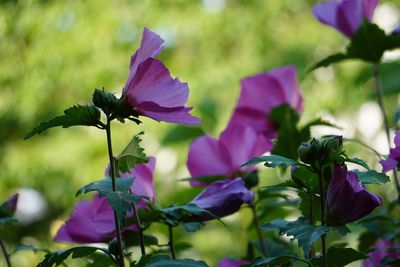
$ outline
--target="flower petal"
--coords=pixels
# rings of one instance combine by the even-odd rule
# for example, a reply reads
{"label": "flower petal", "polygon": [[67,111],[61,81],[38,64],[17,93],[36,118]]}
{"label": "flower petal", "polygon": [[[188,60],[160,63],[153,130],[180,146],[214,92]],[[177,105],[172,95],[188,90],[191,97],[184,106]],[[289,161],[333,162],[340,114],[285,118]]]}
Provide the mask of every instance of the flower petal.
{"label": "flower petal", "polygon": [[380,162],[382,166],[382,172],[386,173],[387,172],[391,170],[397,169],[396,168],[398,164],[399,163],[395,160],[391,158],[389,158],[385,160],[381,160]]}

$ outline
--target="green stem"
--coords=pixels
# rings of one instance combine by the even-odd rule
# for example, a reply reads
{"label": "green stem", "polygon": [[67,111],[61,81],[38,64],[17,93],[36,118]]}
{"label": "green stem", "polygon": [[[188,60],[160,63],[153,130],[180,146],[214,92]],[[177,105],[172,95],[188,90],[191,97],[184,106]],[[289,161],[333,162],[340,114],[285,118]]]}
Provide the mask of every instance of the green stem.
{"label": "green stem", "polygon": [[[309,210],[308,214],[309,218],[308,217],[309,221],[309,224],[312,225],[313,225],[313,196],[311,193],[310,196]],[[311,246],[308,257],[310,259],[314,257],[315,255],[315,253],[314,246]]]}
{"label": "green stem", "polygon": [[172,259],[176,260],[176,253],[174,245],[173,230],[173,225],[172,227],[169,223],[168,226],[169,236],[169,240],[168,245],[169,245]]}
{"label": "green stem", "polygon": [[[319,167],[318,170],[320,200],[320,218],[321,224],[322,226],[326,226],[325,213],[326,212],[325,207],[325,197],[324,182],[323,171],[323,167]],[[322,265],[323,267],[327,267],[328,265],[327,253],[326,244],[326,234],[323,234],[321,237],[322,260]]]}
{"label": "green stem", "polygon": [[[389,148],[390,149],[391,142],[390,137],[389,125],[388,120],[385,109],[383,98],[383,93],[381,77],[380,72],[380,65],[379,63],[375,63],[374,65],[373,63],[373,71],[375,83],[375,87],[377,100],[382,114],[384,125],[385,130]],[[400,198],[400,186],[396,169],[394,169],[393,172],[395,187],[397,191],[398,197],[399,200]]]}
{"label": "green stem", "polygon": [[264,237],[261,231],[260,223],[257,215],[255,203],[250,203],[249,205],[252,211],[253,215],[253,219],[256,230],[258,237],[262,254],[266,257],[268,257],[268,253],[269,255],[265,242]]}
{"label": "green stem", "polygon": [[[111,126],[110,124],[111,122],[109,118],[107,118],[106,130],[107,138],[108,151],[110,164],[110,168],[112,183],[112,188],[113,192],[117,192],[116,182],[116,178],[115,159],[113,155],[111,137]],[[120,267],[125,267],[124,257],[123,246],[121,230],[120,223],[119,219],[115,210],[114,211],[114,219],[117,238],[118,244],[118,252],[119,256],[118,259],[118,263]]]}
{"label": "green stem", "polygon": [[138,229],[140,245],[141,250],[141,254],[142,256],[146,255],[145,244],[144,233],[143,228],[141,224],[138,212],[136,207],[134,204],[132,205],[136,221]]}
{"label": "green stem", "polygon": [[4,245],[3,241],[1,239],[0,242],[0,246],[6,262],[7,266],[10,267],[12,266],[11,263],[9,256]]}

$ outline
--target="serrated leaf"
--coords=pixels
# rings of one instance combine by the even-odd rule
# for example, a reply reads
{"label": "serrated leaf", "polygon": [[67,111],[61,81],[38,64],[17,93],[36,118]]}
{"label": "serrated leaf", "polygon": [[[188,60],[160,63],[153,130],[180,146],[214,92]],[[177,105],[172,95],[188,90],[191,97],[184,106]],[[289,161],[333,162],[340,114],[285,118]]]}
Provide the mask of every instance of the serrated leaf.
{"label": "serrated leaf", "polygon": [[108,202],[112,207],[114,211],[115,211],[121,222],[123,222],[125,217],[126,213],[132,210],[132,205],[134,205],[138,204],[140,200],[148,197],[142,196],[138,196],[131,193],[127,193],[116,191],[118,192],[108,192],[104,194],[108,197]]}
{"label": "serrated leaf", "polygon": [[289,236],[293,236],[291,240],[297,240],[299,247],[302,247],[306,256],[311,247],[313,243],[323,235],[328,233],[329,231],[333,230],[333,227],[326,226],[322,226],[310,225],[305,218],[301,218],[295,221],[286,221],[281,219],[277,219],[263,225],[262,225],[261,229],[265,231],[273,231],[278,230],[280,235],[285,234]]}
{"label": "serrated leaf", "polygon": [[282,256],[264,258],[258,257],[250,264],[248,265],[242,265],[247,267],[272,266],[281,265],[286,263],[290,263],[293,261],[300,261],[307,264],[308,266],[312,266],[312,264],[308,261],[302,258],[296,256],[290,255],[280,255]]}
{"label": "serrated leaf", "polygon": [[133,136],[133,137],[129,143],[126,147],[116,159],[116,166],[117,170],[124,173],[129,172],[131,168],[134,168],[136,164],[145,163],[147,163],[149,160],[145,153],[144,154],[144,150],[140,145],[141,140],[140,135],[144,134],[143,133],[142,131],[138,134]]}
{"label": "serrated leaf", "polygon": [[389,177],[383,173],[377,172],[374,170],[370,170],[362,172],[362,171],[357,170],[353,170],[353,172],[355,172],[360,180],[363,184],[384,184],[390,181]]}
{"label": "serrated leaf", "polygon": [[266,156],[254,157],[249,161],[243,164],[242,167],[247,166],[255,165],[260,163],[264,163],[265,166],[270,167],[276,167],[280,166],[287,167],[300,164],[296,161],[292,159],[288,158],[278,155],[268,155]]}
{"label": "serrated leaf", "polygon": [[310,67],[307,71],[308,72],[310,72],[316,69],[323,67],[327,67],[331,65],[332,64],[340,62],[352,58],[347,55],[342,53],[338,53],[329,56],[316,63]]}
{"label": "serrated leaf", "polygon": [[[368,255],[367,255],[352,248],[344,248],[333,246],[328,249],[327,253],[328,263],[328,267],[341,267],[346,266],[351,263],[356,261],[361,260],[368,258]],[[320,257],[312,259],[312,263],[316,266],[322,266],[322,261]]]}
{"label": "serrated leaf", "polygon": [[78,246],[80,247],[76,247],[69,249],[53,252],[46,254],[44,260],[37,265],[37,267],[49,267],[56,266],[62,263],[70,256],[72,256],[72,258],[81,258],[89,256],[98,251],[107,255],[111,257],[106,249],[99,248],[95,247],[85,246]]}
{"label": "serrated leaf", "polygon": [[42,122],[24,137],[25,140],[50,128],[55,127],[62,126],[60,127],[67,128],[73,126],[92,126],[100,128],[101,126],[100,118],[101,114],[98,108],[93,105],[76,105],[70,108],[69,108],[64,111],[64,115],[59,116],[47,121]]}
{"label": "serrated leaf", "polygon": [[318,178],[317,174],[309,169],[308,167],[304,166],[296,166],[296,168],[293,168],[291,172],[291,177],[294,183],[296,183],[299,187],[304,188],[309,192],[315,192],[318,190],[319,186]]}
{"label": "serrated leaf", "polygon": [[42,248],[37,248],[31,245],[18,245],[18,247],[17,245],[12,253],[14,253],[13,254],[17,252],[24,251],[32,251],[36,253],[37,252],[43,252],[50,253],[50,250]]}
{"label": "serrated leaf", "polygon": [[[112,192],[112,179],[106,176],[103,180],[99,181],[93,182],[79,189],[76,195],[77,197],[80,193],[85,194],[89,192],[97,191],[102,196],[109,192]],[[130,177],[128,178],[117,178],[115,179],[116,185],[116,190],[119,191],[126,192],[129,190],[133,183],[135,178],[134,177]]]}

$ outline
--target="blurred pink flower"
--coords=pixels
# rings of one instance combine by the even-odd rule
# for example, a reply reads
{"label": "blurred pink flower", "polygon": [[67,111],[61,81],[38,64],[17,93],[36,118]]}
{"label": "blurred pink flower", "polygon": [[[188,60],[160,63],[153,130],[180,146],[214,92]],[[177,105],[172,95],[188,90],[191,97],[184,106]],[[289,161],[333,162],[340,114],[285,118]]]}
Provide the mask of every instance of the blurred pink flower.
{"label": "blurred pink flower", "polygon": [[[70,217],[59,230],[54,240],[60,242],[85,243],[96,243],[105,242],[113,238],[115,229],[113,210],[106,197],[101,197],[96,193],[91,201],[80,201],[75,207]],[[122,179],[125,177],[136,177],[131,187],[132,192],[137,195],[146,195],[153,201],[155,196],[154,192],[153,177],[153,173],[155,165],[155,158],[150,157],[148,163],[144,164],[138,164],[128,173],[122,175]],[[126,231],[135,231],[137,226],[129,226],[124,229]],[[136,206],[139,208],[145,208],[146,204],[143,200]],[[128,214],[129,218],[133,214]]]}
{"label": "blurred pink flower", "polygon": [[245,264],[249,264],[251,262],[243,260],[238,260],[230,259],[225,257],[218,263],[217,267],[239,267]]}
{"label": "blurred pink flower", "polygon": [[373,251],[368,254],[369,258],[369,259],[364,260],[362,263],[362,267],[378,267],[382,266],[381,261],[386,257],[388,257],[394,259],[400,259],[400,255],[398,252],[394,251],[390,251],[390,247],[391,248],[399,247],[399,244],[385,240],[381,239],[376,242],[374,246],[374,251]]}
{"label": "blurred pink flower", "polygon": [[352,37],[359,28],[361,24],[364,19],[371,21],[376,7],[378,3],[378,0],[341,0],[339,1],[329,1],[317,4],[314,6],[313,11],[314,16],[321,22],[334,28],[348,37]]}
{"label": "blurred pink flower", "polygon": [[131,58],[130,69],[130,73],[122,94],[126,96],[127,104],[130,106],[140,115],[146,116],[157,121],[162,121],[183,124],[195,125],[200,123],[200,120],[189,113],[192,107],[185,107],[189,93],[189,89],[187,83],[183,83],[177,78],[172,78],[169,71],[162,62],[154,58],[161,52],[164,41],[155,33],[145,28],[143,33],[140,47]]}
{"label": "blurred pink flower", "polygon": [[[239,177],[243,171],[249,170],[249,168],[241,168],[240,166],[255,156],[262,154],[259,147],[257,145],[257,134],[249,127],[232,125],[222,132],[218,140],[208,135],[202,136],[194,140],[189,149],[187,164],[190,173],[192,177],[205,176],[224,176],[227,178]],[[193,179],[190,184],[193,186],[204,186],[208,183],[197,181]]]}
{"label": "blurred pink flower", "polygon": [[382,166],[382,171],[385,172],[396,169],[400,162],[400,131],[396,131],[394,141],[395,147],[391,149],[390,150],[388,158],[385,160],[381,160],[380,162]]}
{"label": "blurred pink flower", "polygon": [[275,124],[267,118],[272,109],[283,104],[288,104],[294,109],[300,112],[302,111],[302,98],[296,75],[296,69],[293,65],[279,68],[273,69],[268,72],[245,78],[241,81],[241,93],[233,114],[229,122],[228,127],[232,125],[245,126],[250,126],[258,135],[258,147],[262,152],[271,151],[273,148],[272,139],[276,138],[277,128]]}

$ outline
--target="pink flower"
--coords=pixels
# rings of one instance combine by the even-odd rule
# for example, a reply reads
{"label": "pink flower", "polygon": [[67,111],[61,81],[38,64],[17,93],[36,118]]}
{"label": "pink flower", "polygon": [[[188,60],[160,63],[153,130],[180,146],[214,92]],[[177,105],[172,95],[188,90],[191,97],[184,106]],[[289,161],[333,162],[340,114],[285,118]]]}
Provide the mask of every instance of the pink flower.
{"label": "pink flower", "polygon": [[[113,238],[115,229],[113,210],[106,197],[101,197],[96,193],[91,201],[80,201],[75,207],[70,217],[59,230],[54,240],[60,242],[85,243],[96,243],[105,242]],[[147,195],[153,202],[154,198],[153,172],[155,165],[155,158],[150,157],[148,163],[136,165],[129,174],[124,174],[123,177],[136,177],[131,187],[132,192],[138,195]],[[124,231],[136,231],[136,226],[128,226]],[[139,208],[145,208],[147,204],[143,201],[136,206]],[[128,217],[133,215],[128,213]]]}
{"label": "pink flower", "polygon": [[387,159],[385,160],[381,160],[380,162],[382,166],[382,171],[385,172],[396,169],[400,162],[400,131],[396,131],[394,140],[395,148],[390,149],[389,155]]}
{"label": "pink flower", "polygon": [[377,241],[374,246],[374,251],[373,251],[368,254],[369,258],[369,259],[364,260],[362,263],[362,267],[377,267],[381,266],[381,261],[386,257],[388,257],[394,259],[400,259],[400,255],[397,252],[388,250],[388,249],[397,247],[400,245],[383,239]]}
{"label": "pink flower", "polygon": [[249,264],[250,263],[249,261],[241,260],[235,260],[224,257],[218,264],[217,267],[239,267],[245,264]]}
{"label": "pink flower", "polygon": [[161,52],[164,41],[155,33],[146,28],[144,29],[140,47],[131,58],[130,69],[130,73],[122,94],[126,96],[127,104],[133,108],[139,115],[143,115],[158,121],[162,121],[183,124],[195,125],[200,123],[200,120],[189,113],[192,107],[184,107],[188,99],[189,89],[187,83],[183,83],[177,78],[172,78],[169,71],[162,62],[154,58]]}
{"label": "pink flower", "polygon": [[[257,145],[257,134],[249,127],[240,126],[236,125],[232,125],[223,132],[221,134],[218,140],[208,135],[202,136],[194,140],[189,149],[187,164],[190,173],[192,177],[205,176],[224,176],[227,178],[231,178],[239,176],[243,172],[250,169],[246,168],[241,168],[240,166],[255,156],[262,154],[262,152]],[[192,186],[205,186],[206,183],[194,180],[190,181]]]}
{"label": "pink flower", "polygon": [[267,118],[272,109],[283,104],[288,104],[294,109],[302,112],[302,98],[296,75],[296,68],[293,66],[284,66],[286,67],[277,68],[270,71],[245,78],[241,82],[241,93],[233,114],[228,125],[250,126],[258,135],[258,148],[264,152],[273,150],[272,139],[276,138],[277,128],[275,124]]}
{"label": "pink flower", "polygon": [[313,11],[314,16],[321,22],[334,28],[348,37],[352,37],[359,28],[361,24],[364,19],[371,21],[376,7],[378,3],[378,0],[341,0],[339,1],[329,1],[318,4],[314,6]]}

